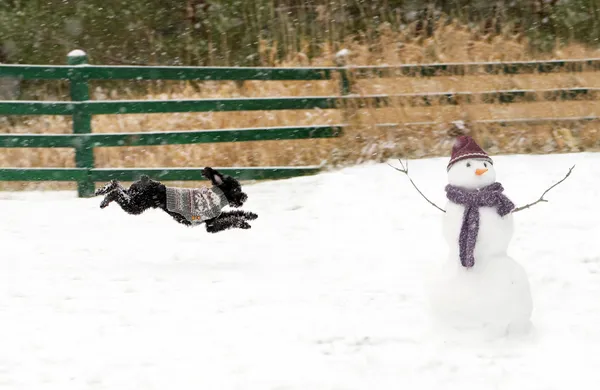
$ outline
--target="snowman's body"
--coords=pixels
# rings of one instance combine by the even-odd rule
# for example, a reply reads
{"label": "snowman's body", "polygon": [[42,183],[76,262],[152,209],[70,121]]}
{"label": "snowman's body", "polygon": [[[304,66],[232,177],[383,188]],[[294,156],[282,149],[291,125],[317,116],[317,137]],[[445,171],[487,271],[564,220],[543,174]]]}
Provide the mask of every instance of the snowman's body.
{"label": "snowman's body", "polygon": [[[464,267],[460,260],[459,237],[464,218],[465,206],[449,201],[446,206],[443,224],[443,232],[449,248],[448,260],[435,275],[432,281],[430,301],[434,316],[443,324],[462,329],[471,328],[489,329],[503,333],[508,330],[528,328],[532,311],[532,302],[528,279],[523,268],[506,254],[514,229],[512,213],[501,217],[494,207],[479,207],[479,226],[474,252],[475,263],[473,267]],[[449,184],[475,191],[495,182],[495,175],[492,164],[484,160],[472,159],[455,163],[449,170]],[[485,173],[474,174],[475,170]]]}
{"label": "snowman's body", "polygon": [[[514,230],[514,221],[511,213],[502,218],[494,208],[488,207],[479,207],[480,219],[478,235],[474,253],[476,260],[476,265],[485,265],[489,259],[499,255],[506,255],[509,243],[512,237]],[[445,208],[446,212],[443,219],[443,231],[444,237],[448,245],[451,257],[459,259],[459,248],[458,244],[465,208],[464,206],[452,202],[448,202]]]}

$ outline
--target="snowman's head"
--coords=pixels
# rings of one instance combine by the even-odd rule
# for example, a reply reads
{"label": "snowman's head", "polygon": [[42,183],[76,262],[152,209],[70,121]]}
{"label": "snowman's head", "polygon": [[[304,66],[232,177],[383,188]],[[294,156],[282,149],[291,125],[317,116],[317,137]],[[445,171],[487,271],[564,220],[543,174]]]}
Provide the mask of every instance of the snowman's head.
{"label": "snowman's head", "polygon": [[448,170],[448,183],[451,185],[471,190],[479,189],[494,183],[496,180],[496,174],[492,163],[489,158],[470,158],[454,162]]}

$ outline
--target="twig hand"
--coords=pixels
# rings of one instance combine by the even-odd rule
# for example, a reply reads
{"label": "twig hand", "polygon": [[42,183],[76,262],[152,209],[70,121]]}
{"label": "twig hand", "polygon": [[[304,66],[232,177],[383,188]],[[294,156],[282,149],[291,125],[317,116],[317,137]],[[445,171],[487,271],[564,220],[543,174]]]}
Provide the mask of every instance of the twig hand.
{"label": "twig hand", "polygon": [[547,202],[548,202],[544,197],[548,192],[561,183],[567,179],[570,175],[575,166],[574,164],[574,166],[570,168],[568,172],[564,178],[545,190],[538,200],[534,202],[521,207],[516,208],[511,212],[513,213],[529,208],[538,203]]}
{"label": "twig hand", "polygon": [[406,162],[406,166],[403,164],[401,160],[399,160],[402,169],[393,166],[389,164],[388,165],[394,169],[405,174],[406,174],[410,181],[413,186],[424,199],[439,210],[443,212],[445,212],[445,210],[441,208],[427,198],[419,189],[414,182],[410,177],[408,173],[408,161]]}

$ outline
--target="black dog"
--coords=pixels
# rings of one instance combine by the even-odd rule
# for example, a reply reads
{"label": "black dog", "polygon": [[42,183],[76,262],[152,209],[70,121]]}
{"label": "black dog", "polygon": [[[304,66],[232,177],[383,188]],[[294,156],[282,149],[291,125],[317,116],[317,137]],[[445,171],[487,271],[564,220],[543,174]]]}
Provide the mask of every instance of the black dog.
{"label": "black dog", "polygon": [[[150,208],[161,208],[178,222],[188,226],[195,225],[181,214],[171,211],[167,208],[167,187],[160,182],[152,180],[144,174],[140,180],[136,181],[126,190],[117,180],[113,180],[95,192],[95,195],[106,195],[100,206],[104,208],[114,201],[118,203],[124,211],[130,214],[137,215]],[[235,179],[229,176],[221,174],[210,167],[205,167],[201,174],[225,195],[227,205],[237,208],[241,207],[248,197],[241,189],[240,183]],[[256,219],[258,217],[255,213],[236,210],[235,211],[219,212],[218,216],[204,221],[207,232],[214,233],[232,228],[251,229],[247,221]]]}

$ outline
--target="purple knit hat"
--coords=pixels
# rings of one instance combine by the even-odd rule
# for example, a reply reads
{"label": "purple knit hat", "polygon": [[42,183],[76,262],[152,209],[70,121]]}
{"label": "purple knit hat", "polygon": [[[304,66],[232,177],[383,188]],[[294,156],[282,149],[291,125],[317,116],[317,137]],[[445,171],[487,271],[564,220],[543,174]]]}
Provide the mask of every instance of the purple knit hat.
{"label": "purple knit hat", "polygon": [[493,164],[492,159],[488,155],[471,137],[464,135],[457,137],[457,138],[452,150],[451,158],[446,169],[449,170],[451,165],[459,161],[471,158],[485,159]]}

